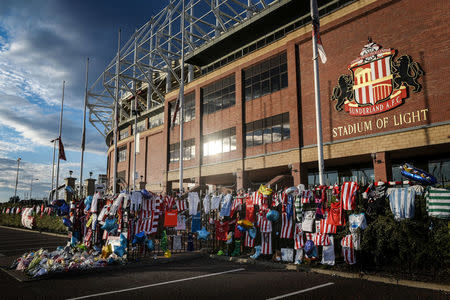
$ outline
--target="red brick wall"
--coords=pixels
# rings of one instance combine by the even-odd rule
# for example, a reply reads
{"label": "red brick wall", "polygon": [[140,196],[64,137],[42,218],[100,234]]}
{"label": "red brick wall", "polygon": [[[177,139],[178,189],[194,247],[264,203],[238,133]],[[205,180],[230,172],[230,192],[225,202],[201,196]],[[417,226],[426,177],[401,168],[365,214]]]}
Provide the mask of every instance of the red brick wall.
{"label": "red brick wall", "polygon": [[[327,64],[320,64],[320,87],[322,110],[324,142],[332,141],[433,123],[447,121],[450,115],[449,88],[447,81],[449,72],[448,55],[450,47],[450,41],[447,37],[449,32],[448,25],[449,16],[448,1],[436,1],[406,0],[404,1],[380,1],[332,23],[321,27],[321,35],[328,59]],[[420,64],[426,74],[418,80],[422,87],[422,91],[416,94],[409,88],[409,98],[404,100],[404,104],[387,112],[376,115],[359,117],[352,116],[345,112],[337,112],[331,99],[332,90],[341,74],[352,74],[347,68],[351,61],[358,57],[362,48],[367,42],[368,35],[384,48],[393,48],[398,50],[398,56],[405,54],[410,55],[412,59]],[[316,144],[316,137],[314,103],[314,91],[311,36],[305,36],[299,39],[301,79],[302,122],[304,136],[303,145]],[[372,121],[372,131],[347,135],[333,134],[333,128],[357,123],[362,121]],[[408,113],[416,112],[428,108],[427,119],[423,119],[423,112],[420,112],[421,120],[407,124],[396,125],[394,121],[399,124],[399,116],[408,119]],[[377,119],[381,127],[377,128]]]}

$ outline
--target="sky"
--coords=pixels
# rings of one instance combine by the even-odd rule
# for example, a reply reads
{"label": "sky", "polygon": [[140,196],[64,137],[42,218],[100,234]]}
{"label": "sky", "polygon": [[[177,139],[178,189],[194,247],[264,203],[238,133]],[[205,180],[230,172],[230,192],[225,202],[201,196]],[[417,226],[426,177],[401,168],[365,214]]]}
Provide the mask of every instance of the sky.
{"label": "sky", "polygon": [[[32,182],[32,198],[41,198],[48,195],[51,185],[51,176],[53,153],[53,144],[49,141],[58,136],[59,115],[62,96],[62,82],[66,81],[62,135],[67,161],[61,161],[60,172],[60,182],[69,175],[69,170],[73,171],[73,177],[79,178],[81,153],[80,149],[82,128],[86,59],[89,56],[89,87],[94,82],[113,58],[117,49],[117,41],[118,29],[122,30],[122,39],[125,43],[133,32],[144,24],[167,4],[168,0],[151,1],[147,0],[98,0],[94,1],[84,0],[71,1],[51,0],[0,0],[0,202],[8,201],[14,194],[14,190],[17,167],[17,159],[21,157],[17,194],[22,199],[29,196]],[[99,174],[106,174],[106,145],[103,137],[87,121],[86,146],[83,177],[87,178],[91,170],[94,178]]]}

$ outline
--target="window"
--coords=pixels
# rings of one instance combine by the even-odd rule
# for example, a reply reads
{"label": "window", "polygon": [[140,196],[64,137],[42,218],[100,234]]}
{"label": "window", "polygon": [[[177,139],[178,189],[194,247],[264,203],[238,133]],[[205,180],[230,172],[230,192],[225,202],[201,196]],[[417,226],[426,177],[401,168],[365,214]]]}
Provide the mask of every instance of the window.
{"label": "window", "polygon": [[268,59],[258,64],[248,68],[243,71],[244,95],[245,100],[251,100],[282,89],[288,87],[287,62],[287,56],[285,52],[274,57]]}
{"label": "window", "polygon": [[162,125],[164,121],[164,112],[162,112],[160,113],[150,117],[149,120],[149,129],[152,128]]}
{"label": "window", "polygon": [[277,142],[290,138],[290,134],[289,113],[284,113],[279,115],[274,116],[248,123],[245,125],[246,147],[258,146],[259,145]]}
{"label": "window", "polygon": [[236,131],[235,127],[227,129],[221,131],[210,134],[203,137],[203,157],[215,155],[220,153],[224,153],[236,150]]}
{"label": "window", "polygon": [[[191,139],[183,141],[183,160],[185,161],[193,159],[195,159],[195,139]],[[169,151],[169,163],[178,162],[180,158],[180,144],[178,143],[173,143],[175,144],[170,144]]]}
{"label": "window", "polygon": [[202,98],[203,114],[210,114],[215,112],[235,105],[235,78],[234,74],[210,84],[202,88]]}
{"label": "window", "polygon": [[118,148],[118,162],[122,162],[126,161],[126,155],[127,147],[125,146],[123,147]]}
{"label": "window", "polygon": [[[145,122],[147,121],[144,120],[140,122],[138,122],[137,127],[137,133],[139,133],[146,130],[146,126]],[[134,125],[133,123],[133,127],[134,129]]]}
{"label": "window", "polygon": [[[190,94],[184,96],[184,122],[188,122],[195,119],[195,93],[190,93]],[[169,102],[170,120],[168,121],[172,122],[175,111],[176,105],[176,101]],[[175,126],[180,124],[180,115],[178,111],[177,113],[175,122]]]}
{"label": "window", "polygon": [[128,127],[127,129],[121,130],[119,133],[119,140],[122,140],[128,137],[129,136],[129,132]]}
{"label": "window", "polygon": [[289,113],[283,113],[282,116],[282,123],[283,121],[282,128],[282,136],[283,140],[286,139],[290,138],[290,126],[289,117]]}

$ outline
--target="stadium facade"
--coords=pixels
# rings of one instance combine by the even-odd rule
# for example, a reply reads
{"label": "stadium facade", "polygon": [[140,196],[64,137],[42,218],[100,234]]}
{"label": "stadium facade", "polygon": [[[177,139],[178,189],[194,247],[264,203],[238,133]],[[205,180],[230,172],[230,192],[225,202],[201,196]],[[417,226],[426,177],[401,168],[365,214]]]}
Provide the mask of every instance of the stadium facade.
{"label": "stadium facade", "polygon": [[[328,61],[320,66],[320,87],[325,176],[326,184],[340,183],[351,178],[360,182],[402,180],[398,166],[406,161],[432,173],[443,183],[450,180],[450,90],[448,82],[449,68],[449,9],[447,1],[393,0],[363,1],[319,1],[321,37]],[[295,184],[318,184],[311,26],[308,1],[274,1],[240,22],[187,52],[186,63],[190,65],[184,91],[184,185],[204,184],[238,189],[257,186],[282,176]],[[164,99],[160,104],[138,109],[137,183],[154,192],[177,189],[179,177],[179,115],[174,127],[170,127],[179,91],[176,76],[167,76],[159,81]],[[134,160],[134,120],[132,109],[134,96],[122,94],[121,108],[125,113],[119,117],[117,177],[120,188],[131,188]],[[110,126],[105,135],[108,151],[107,176],[112,184],[114,154],[113,131]],[[149,88],[157,90],[156,81],[152,84],[139,84],[136,94],[146,100]]]}

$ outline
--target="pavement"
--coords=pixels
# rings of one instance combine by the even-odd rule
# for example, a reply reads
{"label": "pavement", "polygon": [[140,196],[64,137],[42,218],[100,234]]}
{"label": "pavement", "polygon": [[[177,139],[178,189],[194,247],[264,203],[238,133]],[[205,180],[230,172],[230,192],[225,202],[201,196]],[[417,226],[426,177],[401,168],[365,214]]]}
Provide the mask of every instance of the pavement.
{"label": "pavement", "polygon": [[[449,293],[440,291],[396,285],[353,278],[346,278],[311,272],[293,271],[256,263],[250,264],[213,258],[199,252],[173,255],[173,260],[160,258],[156,260],[147,260],[117,268],[111,267],[105,271],[73,274],[67,273],[37,281],[20,281],[0,270],[0,299],[6,299],[120,299],[222,299],[226,298],[239,299],[392,299],[450,299]],[[23,233],[10,229],[0,228],[0,249],[9,250],[5,253],[12,255],[0,257],[0,265],[5,266],[2,262],[13,259],[24,252],[18,250],[14,252],[13,247],[21,249],[32,247],[38,248],[42,245],[54,245],[41,234],[28,232]],[[25,246],[20,243],[20,235],[24,239],[23,244],[32,246]],[[59,239],[65,243],[66,239],[55,237]],[[0,254],[6,251],[0,250]]]}

